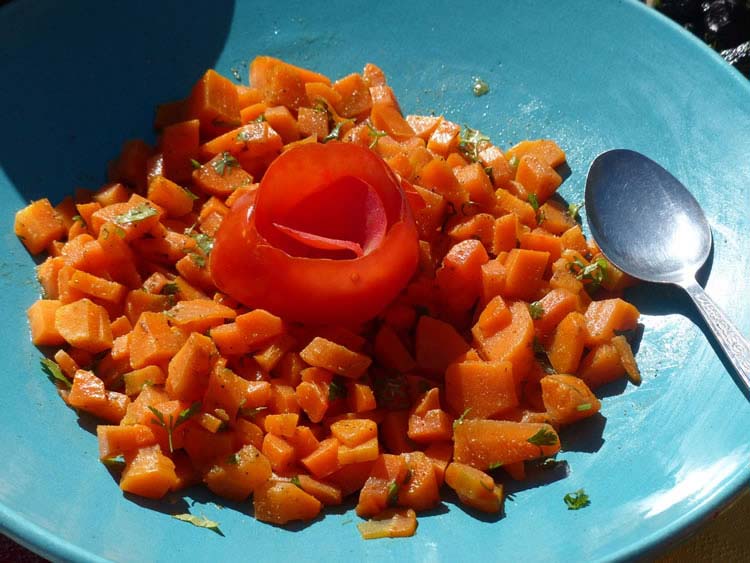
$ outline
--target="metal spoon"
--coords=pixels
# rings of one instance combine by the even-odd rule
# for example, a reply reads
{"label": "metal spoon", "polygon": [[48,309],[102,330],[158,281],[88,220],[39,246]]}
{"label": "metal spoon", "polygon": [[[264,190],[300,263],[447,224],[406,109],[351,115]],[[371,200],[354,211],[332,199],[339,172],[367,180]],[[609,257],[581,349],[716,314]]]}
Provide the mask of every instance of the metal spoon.
{"label": "metal spoon", "polygon": [[620,269],[634,277],[650,282],[675,284],[685,289],[743,382],[746,389],[750,392],[750,344],[696,281],[696,274],[709,255],[712,243],[711,230],[702,209],[687,189],[673,176],[658,164],[638,152],[622,149],[603,152],[591,164],[586,181],[585,194],[585,208],[592,235],[608,260]]}

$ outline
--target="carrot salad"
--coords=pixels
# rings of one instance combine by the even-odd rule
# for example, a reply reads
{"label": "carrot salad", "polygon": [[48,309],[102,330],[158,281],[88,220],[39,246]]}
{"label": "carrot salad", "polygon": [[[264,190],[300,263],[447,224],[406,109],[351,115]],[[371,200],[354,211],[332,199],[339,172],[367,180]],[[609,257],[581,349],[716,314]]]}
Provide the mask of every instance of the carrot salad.
{"label": "carrot salad", "polygon": [[256,519],[278,525],[316,518],[324,507],[355,498],[363,538],[408,536],[416,533],[416,513],[437,507],[447,486],[465,506],[489,513],[502,512],[504,479],[524,480],[526,463],[551,457],[561,449],[558,428],[599,413],[600,402],[591,390],[629,374],[637,384],[640,375],[624,332],[635,329],[640,313],[618,295],[630,281],[603,258],[595,243],[584,239],[575,208],[554,197],[566,153],[551,139],[526,140],[504,151],[479,131],[438,116],[404,115],[382,71],[372,64],[338,80],[262,55],[250,64],[250,86],[237,85],[210,69],[185,98],[157,107],[158,145],[130,139],[109,167],[109,182],[96,191],[79,190],[54,206],[45,198],[17,212],[14,230],[31,253],[49,255],[36,269],[44,296],[27,309],[33,343],[51,352],[43,363],[67,405],[96,417],[100,460],[121,465],[120,488],[127,493],[153,499],[202,483],[221,498],[252,502]]}

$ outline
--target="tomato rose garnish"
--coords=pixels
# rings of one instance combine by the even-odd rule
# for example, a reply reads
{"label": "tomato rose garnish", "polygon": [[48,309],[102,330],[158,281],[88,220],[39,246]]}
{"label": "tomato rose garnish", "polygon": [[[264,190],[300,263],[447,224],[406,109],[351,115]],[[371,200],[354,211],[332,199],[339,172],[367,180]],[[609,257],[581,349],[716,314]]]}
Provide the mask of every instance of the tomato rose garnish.
{"label": "tomato rose garnish", "polygon": [[288,320],[317,324],[357,324],[372,318],[397,296],[414,273],[418,260],[418,235],[407,198],[398,179],[383,160],[369,149],[357,145],[333,142],[325,144],[305,144],[283,153],[268,168],[256,192],[241,197],[235,202],[216,235],[210,259],[210,271],[217,288],[249,307],[265,309]]}

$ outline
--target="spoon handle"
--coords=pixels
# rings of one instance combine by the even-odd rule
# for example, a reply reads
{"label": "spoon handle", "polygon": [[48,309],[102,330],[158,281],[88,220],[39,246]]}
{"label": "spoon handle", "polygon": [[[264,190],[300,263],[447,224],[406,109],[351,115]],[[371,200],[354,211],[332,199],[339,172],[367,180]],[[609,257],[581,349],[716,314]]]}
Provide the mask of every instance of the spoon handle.
{"label": "spoon handle", "polygon": [[725,353],[727,357],[741,378],[747,390],[750,391],[750,343],[742,335],[734,324],[727,318],[725,314],[705,292],[695,280],[690,280],[682,285],[695,304],[700,313]]}

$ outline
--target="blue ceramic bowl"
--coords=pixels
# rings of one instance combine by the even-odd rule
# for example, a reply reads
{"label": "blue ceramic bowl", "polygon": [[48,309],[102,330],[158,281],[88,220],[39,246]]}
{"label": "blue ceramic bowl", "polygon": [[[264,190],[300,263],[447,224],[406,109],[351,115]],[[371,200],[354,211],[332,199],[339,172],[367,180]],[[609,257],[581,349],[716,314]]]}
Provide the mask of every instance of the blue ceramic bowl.
{"label": "blue ceramic bowl", "polygon": [[[693,191],[714,226],[715,250],[707,289],[745,334],[749,334],[750,246],[750,86],[739,74],[691,36],[634,1],[520,2],[381,2],[349,1],[263,3],[219,0],[206,4],[182,1],[112,3],[88,1],[17,0],[0,8],[2,129],[1,134],[0,292],[3,308],[0,333],[3,386],[0,414],[0,529],[32,549],[53,559],[139,561],[281,560],[286,561],[395,560],[406,561],[618,559],[652,552],[683,536],[732,499],[748,482],[750,406],[716,353],[691,307],[676,290],[641,286],[630,296],[643,312],[644,333],[638,356],[645,380],[639,389],[628,384],[604,391],[603,416],[563,432],[565,471],[551,472],[518,487],[501,520],[479,518],[450,501],[421,518],[414,538],[365,542],[360,539],[352,509],[332,512],[308,526],[281,528],[258,523],[249,516],[249,505],[217,506],[205,495],[155,503],[122,496],[115,479],[98,461],[92,421],[65,407],[39,368],[39,353],[29,342],[24,311],[38,295],[32,260],[12,233],[13,213],[31,199],[47,196],[56,201],[76,187],[96,187],[103,182],[105,165],[126,138],[150,138],[154,104],[183,96],[208,66],[246,79],[248,59],[267,53],[336,77],[358,70],[369,60],[384,68],[407,113],[444,113],[449,119],[479,127],[503,147],[525,138],[556,138],[568,153],[571,174],[560,191],[569,201],[581,201],[587,164],[606,148],[625,147],[642,151],[667,167]],[[220,522],[224,537],[169,518],[187,509]],[[568,512],[562,496],[581,487],[591,496],[589,508]],[[489,82],[490,94],[476,98],[470,89],[475,75]]]}

